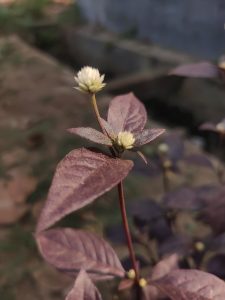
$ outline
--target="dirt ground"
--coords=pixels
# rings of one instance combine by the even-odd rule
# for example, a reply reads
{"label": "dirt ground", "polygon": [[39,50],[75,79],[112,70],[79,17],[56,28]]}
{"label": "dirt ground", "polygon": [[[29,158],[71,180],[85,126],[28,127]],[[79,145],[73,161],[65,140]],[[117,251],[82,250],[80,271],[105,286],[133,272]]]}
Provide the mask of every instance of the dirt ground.
{"label": "dirt ground", "polygon": [[[38,253],[33,236],[37,219],[48,190],[55,167],[61,158],[72,149],[81,146],[81,140],[67,133],[65,129],[79,125],[90,126],[93,122],[92,111],[88,98],[73,89],[75,83],[73,78],[75,70],[71,71],[52,58],[27,45],[15,36],[0,39],[0,187],[0,300],[62,300],[74,280],[59,273],[45,263]],[[113,192],[103,197],[92,206],[69,218],[65,224],[77,227],[82,227],[96,231],[100,234],[105,234],[105,227],[115,228],[121,222],[118,210],[112,215],[111,211],[114,206],[115,196]],[[129,201],[136,201],[140,198],[150,197],[159,201],[162,196],[162,176],[153,165],[146,166],[137,158],[134,171],[126,182],[126,193]],[[212,166],[222,165],[215,159],[210,157],[210,162],[203,159],[196,165],[180,158],[177,163],[183,175],[174,173],[170,175],[170,189],[181,185],[200,186],[207,184],[218,185],[218,177]],[[196,237],[207,235],[211,230],[200,223],[196,224],[184,216],[179,220],[181,231]],[[203,155],[196,142],[184,140],[184,148],[178,156]],[[112,241],[117,245],[118,252],[121,258],[126,257],[127,251],[123,243],[118,243],[114,230]],[[98,100],[102,110],[105,111],[109,97],[105,96]],[[144,149],[146,156],[151,157],[152,148],[148,146]],[[196,228],[192,233],[187,233],[187,228],[190,224]],[[139,254],[148,259],[147,255],[142,249],[137,249]],[[179,141],[179,134],[173,132],[176,141]]]}
{"label": "dirt ground", "polygon": [[[0,62],[1,66],[0,77],[0,153],[0,170],[1,175],[0,184],[1,195],[0,206],[0,287],[1,300],[16,299],[62,299],[62,296],[70,281],[42,263],[38,257],[32,234],[34,230],[37,216],[49,186],[51,175],[57,163],[63,155],[78,145],[76,139],[68,134],[64,129],[83,123],[88,123],[92,111],[88,106],[88,99],[75,92],[74,87],[73,73],[53,59],[26,45],[18,38],[14,36],[7,38],[1,38],[0,43]],[[50,280],[52,283],[49,291],[49,284]]]}

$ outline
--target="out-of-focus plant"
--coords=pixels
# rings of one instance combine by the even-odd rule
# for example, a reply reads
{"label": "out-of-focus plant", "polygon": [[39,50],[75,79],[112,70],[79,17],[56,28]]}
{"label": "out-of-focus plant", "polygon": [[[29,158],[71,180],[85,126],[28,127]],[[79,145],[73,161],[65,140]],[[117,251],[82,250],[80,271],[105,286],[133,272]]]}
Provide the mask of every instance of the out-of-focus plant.
{"label": "out-of-focus plant", "polygon": [[2,32],[7,32],[23,30],[28,27],[32,25],[37,21],[43,18],[45,9],[49,4],[50,0],[24,0],[17,2],[17,1],[7,6],[0,6],[0,25]]}

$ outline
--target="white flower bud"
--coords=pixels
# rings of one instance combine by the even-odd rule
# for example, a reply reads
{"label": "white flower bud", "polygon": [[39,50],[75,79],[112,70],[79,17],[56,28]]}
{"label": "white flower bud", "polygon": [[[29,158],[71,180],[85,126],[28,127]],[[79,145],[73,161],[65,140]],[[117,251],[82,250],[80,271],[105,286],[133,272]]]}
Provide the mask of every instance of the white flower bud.
{"label": "white flower bud", "polygon": [[116,143],[121,147],[124,149],[129,149],[133,148],[135,140],[134,136],[131,132],[125,131],[123,132],[119,132],[117,137],[116,139]]}
{"label": "white flower bud", "polygon": [[81,90],[80,91],[94,94],[101,90],[101,89],[107,84],[103,83],[105,75],[100,75],[99,70],[88,66],[84,66],[78,73],[76,77],[75,75],[75,80],[79,86],[75,88],[79,90]]}
{"label": "white flower bud", "polygon": [[158,147],[158,152],[162,154],[165,154],[169,152],[169,146],[165,143],[160,143]]}
{"label": "white flower bud", "polygon": [[139,280],[139,286],[143,288],[146,286],[148,285],[146,284],[148,284],[146,279],[142,278]]}
{"label": "white flower bud", "polygon": [[130,269],[127,273],[127,277],[130,279],[135,279],[136,275],[135,270],[134,269]]}

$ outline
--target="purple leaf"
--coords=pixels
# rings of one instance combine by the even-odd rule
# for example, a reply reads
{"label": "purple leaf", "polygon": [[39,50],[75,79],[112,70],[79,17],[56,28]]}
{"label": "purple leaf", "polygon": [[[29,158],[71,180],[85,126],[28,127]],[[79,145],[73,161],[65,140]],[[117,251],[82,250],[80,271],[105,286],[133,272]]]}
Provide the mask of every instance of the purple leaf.
{"label": "purple leaf", "polygon": [[184,161],[188,163],[189,164],[197,165],[203,167],[211,168],[212,169],[214,168],[212,163],[209,158],[209,157],[205,156],[207,155],[201,154],[191,154],[189,155],[185,157],[184,156]]}
{"label": "purple leaf", "polygon": [[173,254],[168,256],[163,259],[157,263],[157,264],[153,269],[152,275],[151,276],[151,280],[155,280],[163,277],[168,274],[171,270],[178,269],[179,269],[179,264],[178,266],[179,258],[178,254],[174,254],[176,253]]}
{"label": "purple leaf", "polygon": [[203,209],[201,208],[205,207],[205,204],[218,194],[218,186],[216,185],[205,185],[197,187],[194,190],[196,194],[196,196],[200,205],[199,209]]}
{"label": "purple leaf", "polygon": [[215,233],[220,233],[224,232],[225,228],[225,189],[223,188],[224,189],[218,191],[217,195],[213,197],[206,200],[206,205],[207,205],[202,212],[202,217],[204,221],[210,225]]}
{"label": "purple leaf", "polygon": [[219,77],[219,70],[217,66],[209,62],[205,62],[196,63],[183,65],[179,66],[171,71],[170,74],[170,75],[174,75],[188,77],[208,78],[212,78]]}
{"label": "purple leaf", "polygon": [[116,134],[122,131],[137,132],[143,130],[147,120],[147,113],[143,104],[135,97],[133,93],[129,93],[113,98],[110,104],[108,112],[108,122],[111,126]]}
{"label": "purple leaf", "polygon": [[133,165],[133,162],[128,160],[123,160],[109,157],[101,153],[97,153],[83,148],[71,151],[58,165],[53,180],[48,196],[47,200],[40,216],[37,227],[37,232],[43,231],[54,224],[68,214],[81,208],[95,200],[95,199],[111,189],[127,176]]}
{"label": "purple leaf", "polygon": [[164,277],[152,283],[153,285],[157,287],[167,295],[173,300],[225,300],[225,284],[222,280],[211,274],[196,270],[174,270]]}
{"label": "purple leaf", "polygon": [[124,277],[125,272],[116,254],[109,244],[101,238],[91,233],[80,230],[76,230],[69,228],[63,228],[59,229],[51,229],[40,233],[35,236],[38,244],[39,249],[44,259],[61,271],[73,276],[80,270],[83,269],[94,279],[100,279],[111,278],[115,276]]}
{"label": "purple leaf", "polygon": [[147,233],[153,238],[160,242],[168,238],[172,233],[168,222],[164,216],[164,211],[160,205],[153,200],[148,198],[146,199],[137,199],[137,201],[132,201],[128,206],[128,211],[133,218],[134,225],[137,227],[140,232]]}
{"label": "purple leaf", "polygon": [[167,208],[179,210],[195,210],[199,209],[200,205],[200,203],[196,200],[198,200],[196,195],[195,191],[189,188],[183,187],[180,188],[174,191],[168,193],[164,196],[162,201]]}
{"label": "purple leaf", "polygon": [[211,257],[210,257],[206,264],[206,268],[209,273],[211,273],[224,280],[225,278],[225,254],[217,254]]}
{"label": "purple leaf", "polygon": [[[216,252],[214,251],[221,252],[225,252],[225,232],[221,234],[220,235],[215,237],[213,240],[211,238],[210,243],[210,251]],[[225,268],[224,269],[225,271]]]}
{"label": "purple leaf", "polygon": [[78,128],[72,128],[68,129],[69,132],[73,134],[76,134],[89,140],[96,143],[103,144],[109,146],[113,145],[112,144],[112,142],[107,136],[100,132],[92,128],[88,128],[80,127]]}
{"label": "purple leaf", "polygon": [[159,254],[160,256],[164,256],[170,254],[176,253],[182,256],[186,255],[189,251],[191,244],[190,238],[185,236],[175,235],[177,236],[171,236],[161,244],[159,246]]}
{"label": "purple leaf", "polygon": [[138,147],[148,143],[152,141],[158,137],[160,135],[165,132],[165,129],[144,129],[144,130],[138,133],[137,134],[135,137],[135,147]]}
{"label": "purple leaf", "polygon": [[184,152],[184,141],[181,132],[177,131],[171,133],[167,133],[165,136],[164,134],[164,143],[168,145],[169,149],[169,159],[174,160],[172,161],[177,161],[183,158]]}
{"label": "purple leaf", "polygon": [[78,275],[78,277],[77,277],[73,287],[67,296],[65,300],[102,300],[102,298],[98,290],[89,277],[87,273],[83,270],[81,270]]}
{"label": "purple leaf", "polygon": [[[179,257],[176,253],[166,257],[162,260],[158,262],[156,266],[153,269],[153,271],[149,281],[157,280],[165,276],[170,272],[175,269],[179,269],[178,263],[179,259]],[[154,300],[165,299],[165,294],[164,294],[158,289],[155,286],[149,285],[144,288],[145,299]]]}
{"label": "purple leaf", "polygon": [[128,279],[126,278],[121,281],[120,282],[118,288],[119,291],[126,290],[126,289],[130,289],[134,284],[134,280]]}
{"label": "purple leaf", "polygon": [[100,118],[102,124],[106,132],[110,138],[114,140],[116,137],[116,135],[109,123],[102,118]]}

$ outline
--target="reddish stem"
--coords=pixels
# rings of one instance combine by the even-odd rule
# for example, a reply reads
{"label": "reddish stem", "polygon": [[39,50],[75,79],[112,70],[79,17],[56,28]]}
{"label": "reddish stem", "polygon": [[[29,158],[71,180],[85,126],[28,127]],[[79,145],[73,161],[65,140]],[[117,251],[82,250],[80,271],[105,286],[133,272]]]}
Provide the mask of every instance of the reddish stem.
{"label": "reddish stem", "polygon": [[135,280],[137,284],[139,281],[139,273],[136,261],[135,254],[133,247],[131,236],[128,223],[126,209],[125,204],[125,202],[124,193],[122,180],[118,185],[118,191],[120,207],[122,218],[125,234],[127,242],[127,244],[133,268],[135,272],[136,277]]}
{"label": "reddish stem", "polygon": [[[133,247],[131,236],[128,223],[126,209],[125,205],[125,201],[122,180],[118,185],[118,191],[120,207],[123,223],[128,248],[133,268],[135,272],[135,281],[139,291],[139,273],[136,261],[135,254]],[[93,94],[92,97],[92,103],[97,120],[101,129],[103,133],[105,133],[105,129],[101,122],[101,119],[96,100],[95,94]],[[114,156],[117,156],[116,153],[113,148],[110,148]]]}

